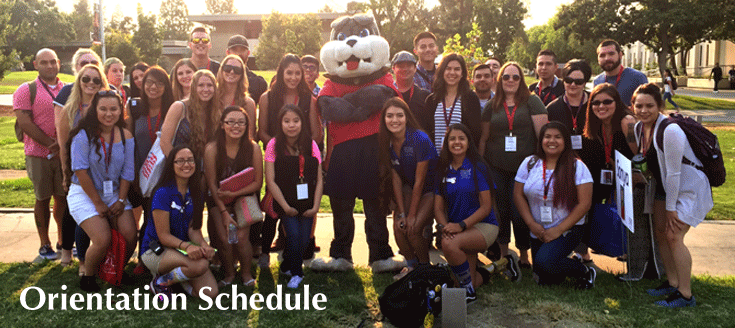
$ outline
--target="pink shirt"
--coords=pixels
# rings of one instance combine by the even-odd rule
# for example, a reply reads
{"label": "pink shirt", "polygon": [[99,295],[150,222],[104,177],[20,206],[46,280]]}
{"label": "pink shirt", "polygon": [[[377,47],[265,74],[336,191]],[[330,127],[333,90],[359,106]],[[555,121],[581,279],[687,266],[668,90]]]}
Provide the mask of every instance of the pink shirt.
{"label": "pink shirt", "polygon": [[[266,147],[265,154],[265,161],[273,163],[276,159],[275,148],[275,144],[276,138],[272,138],[268,143]],[[315,141],[312,140],[312,156],[316,158],[320,164],[321,162],[321,154]]]}
{"label": "pink shirt", "polygon": [[[54,117],[54,108],[53,99],[60,91],[65,84],[57,79],[57,84],[52,88],[50,85],[48,89],[51,93],[50,95],[39,78],[31,83],[36,83],[36,94],[34,103],[30,104],[30,92],[28,84],[24,83],[20,85],[13,95],[13,110],[32,110],[33,122],[48,136],[56,140],[56,133]],[[25,135],[24,140],[24,148],[26,156],[45,157],[50,154],[48,148],[40,144],[35,140]]]}

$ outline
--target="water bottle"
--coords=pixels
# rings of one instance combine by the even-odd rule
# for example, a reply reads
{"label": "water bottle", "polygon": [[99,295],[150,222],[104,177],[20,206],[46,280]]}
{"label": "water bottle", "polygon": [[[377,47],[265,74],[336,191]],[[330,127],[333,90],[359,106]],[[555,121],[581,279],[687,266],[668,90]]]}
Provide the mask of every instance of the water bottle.
{"label": "water bottle", "polygon": [[229,224],[228,229],[228,240],[229,244],[236,244],[238,243],[237,228],[234,224]]}

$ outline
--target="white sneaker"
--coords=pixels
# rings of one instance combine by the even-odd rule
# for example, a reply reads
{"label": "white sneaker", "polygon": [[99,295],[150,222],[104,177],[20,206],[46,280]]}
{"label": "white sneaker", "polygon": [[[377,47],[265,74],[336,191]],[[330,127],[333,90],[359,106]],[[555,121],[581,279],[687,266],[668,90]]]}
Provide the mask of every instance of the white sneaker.
{"label": "white sneaker", "polygon": [[311,261],[309,265],[309,268],[314,271],[347,271],[353,269],[353,263],[343,258],[337,258],[337,259],[329,257],[330,258],[317,258]]}
{"label": "white sneaker", "polygon": [[259,257],[258,262],[258,266],[261,268],[268,268],[270,265],[270,254],[261,254]]}
{"label": "white sneaker", "polygon": [[380,260],[372,262],[370,265],[372,269],[373,273],[391,272],[400,270],[407,265],[405,261],[397,261],[392,258],[388,258],[386,259]]}
{"label": "white sneaker", "polygon": [[303,280],[303,277],[301,276],[296,275],[291,278],[287,285],[288,288],[295,289],[299,288],[300,285]]}

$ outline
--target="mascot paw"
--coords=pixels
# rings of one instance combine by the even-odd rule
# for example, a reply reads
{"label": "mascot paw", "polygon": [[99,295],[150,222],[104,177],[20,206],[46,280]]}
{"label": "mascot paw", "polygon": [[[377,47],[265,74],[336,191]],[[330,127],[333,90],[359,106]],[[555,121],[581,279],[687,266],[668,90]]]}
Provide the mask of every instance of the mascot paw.
{"label": "mascot paw", "polygon": [[388,258],[386,259],[380,260],[372,262],[370,265],[372,269],[373,273],[394,272],[401,270],[402,268],[406,266],[406,262],[402,260],[400,261],[396,260],[393,258]]}
{"label": "mascot paw", "polygon": [[353,268],[353,263],[343,258],[339,258],[335,259],[330,257],[331,258],[318,258],[311,261],[309,268],[314,271],[342,271],[342,272],[350,270]]}

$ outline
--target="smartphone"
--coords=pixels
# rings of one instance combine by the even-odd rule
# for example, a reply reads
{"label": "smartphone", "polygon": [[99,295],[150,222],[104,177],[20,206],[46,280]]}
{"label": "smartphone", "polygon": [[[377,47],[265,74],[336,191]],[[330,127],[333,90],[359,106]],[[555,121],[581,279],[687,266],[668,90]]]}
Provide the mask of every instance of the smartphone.
{"label": "smartphone", "polygon": [[163,253],[164,249],[157,240],[152,240],[149,244],[149,248],[157,255],[161,255]]}

